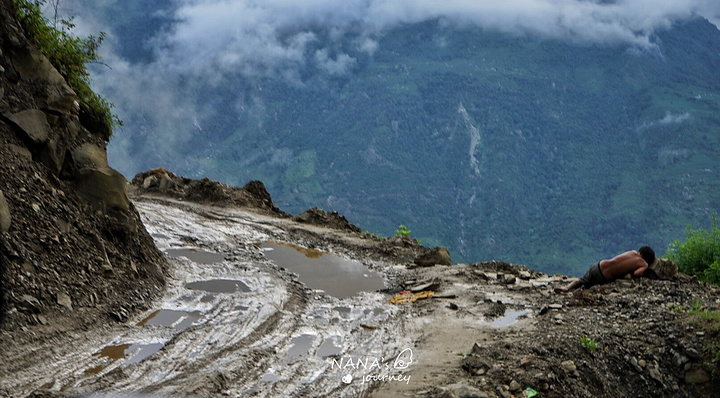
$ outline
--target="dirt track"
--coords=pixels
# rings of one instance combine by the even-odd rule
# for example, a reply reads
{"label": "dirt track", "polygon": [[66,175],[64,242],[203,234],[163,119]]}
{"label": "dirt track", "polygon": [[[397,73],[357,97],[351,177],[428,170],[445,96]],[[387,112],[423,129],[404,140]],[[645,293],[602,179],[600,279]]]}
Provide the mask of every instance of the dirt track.
{"label": "dirt track", "polygon": [[[556,295],[550,288],[563,280],[501,262],[408,269],[405,263],[396,263],[382,244],[359,234],[315,226],[245,210],[218,208],[167,199],[140,197],[134,201],[147,228],[161,250],[176,249],[170,259],[171,273],[164,296],[148,309],[131,315],[127,323],[81,331],[37,342],[34,347],[16,346],[5,349],[1,373],[0,392],[6,396],[154,393],[164,396],[360,396],[383,397],[412,396],[522,396],[522,390],[532,388],[546,396],[627,396],[630,387],[634,396],[703,396],[717,382],[689,383],[686,375],[707,371],[702,367],[706,335],[673,308],[688,308],[697,299],[716,306],[717,290],[687,279],[671,281],[623,281],[571,295]],[[363,292],[343,300],[306,287],[297,276],[269,260],[267,250],[256,244],[269,241],[287,242],[355,259],[383,275],[386,291]],[[397,290],[435,290],[435,296],[403,306],[387,302]],[[597,352],[588,352],[579,342],[584,335],[597,341]],[[14,360],[22,361],[22,369],[10,369]],[[187,285],[215,281],[216,285]]]}

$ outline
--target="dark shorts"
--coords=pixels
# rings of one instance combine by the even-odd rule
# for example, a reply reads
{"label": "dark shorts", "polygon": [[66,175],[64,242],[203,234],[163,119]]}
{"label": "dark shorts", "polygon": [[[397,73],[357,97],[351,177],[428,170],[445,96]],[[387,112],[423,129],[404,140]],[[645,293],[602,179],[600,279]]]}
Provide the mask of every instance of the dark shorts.
{"label": "dark shorts", "polygon": [[599,267],[599,263],[598,263],[591,266],[585,274],[580,278],[580,282],[582,283],[585,288],[589,288],[595,285],[599,285],[604,284],[612,282],[603,276]]}

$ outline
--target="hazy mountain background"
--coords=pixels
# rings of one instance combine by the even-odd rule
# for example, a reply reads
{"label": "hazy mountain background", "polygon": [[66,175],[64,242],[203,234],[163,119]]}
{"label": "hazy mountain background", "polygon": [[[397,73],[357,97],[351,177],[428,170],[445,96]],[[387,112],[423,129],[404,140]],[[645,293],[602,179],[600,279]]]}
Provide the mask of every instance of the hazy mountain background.
{"label": "hazy mountain background", "polygon": [[108,148],[112,164],[129,178],[145,169],[162,166],[185,176],[211,178],[239,186],[252,179],[262,180],[281,209],[296,213],[313,206],[337,211],[365,230],[389,236],[403,223],[425,244],[448,246],[456,263],[494,259],[520,263],[542,271],[578,274],[598,260],[649,243],[662,255],[669,241],[683,237],[687,224],[704,228],[720,206],[720,29],[720,5],[715,1],[609,1],[531,0],[514,2],[399,0],[306,0],[194,0],[126,1],[68,0],[59,3],[61,15],[74,15],[78,34],[109,34],[103,49],[106,65],[93,65],[94,87],[113,102],[126,127],[116,132]]}

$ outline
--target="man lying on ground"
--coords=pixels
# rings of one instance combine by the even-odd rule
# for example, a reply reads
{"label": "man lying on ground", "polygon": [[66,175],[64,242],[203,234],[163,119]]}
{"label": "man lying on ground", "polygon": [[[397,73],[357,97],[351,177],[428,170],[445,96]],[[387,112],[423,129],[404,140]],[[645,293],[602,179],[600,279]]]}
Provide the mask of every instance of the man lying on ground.
{"label": "man lying on ground", "polygon": [[585,274],[579,279],[572,282],[565,286],[559,286],[554,288],[555,292],[569,292],[583,286],[586,288],[596,285],[606,284],[623,277],[631,272],[634,277],[640,277],[655,260],[655,254],[652,248],[648,246],[642,246],[636,251],[629,251],[618,255],[611,259],[605,259],[591,266]]}

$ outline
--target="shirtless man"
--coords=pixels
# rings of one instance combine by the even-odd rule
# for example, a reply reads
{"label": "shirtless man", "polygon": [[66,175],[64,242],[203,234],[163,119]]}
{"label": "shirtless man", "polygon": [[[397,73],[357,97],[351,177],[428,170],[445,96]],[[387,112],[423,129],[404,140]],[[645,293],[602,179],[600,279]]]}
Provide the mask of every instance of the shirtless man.
{"label": "shirtless man", "polygon": [[630,251],[620,254],[613,258],[604,260],[590,267],[588,271],[579,279],[574,281],[567,285],[555,287],[555,292],[569,292],[582,286],[586,288],[596,285],[609,283],[630,273],[635,277],[640,277],[643,273],[655,259],[655,254],[652,248],[648,246],[643,246],[637,251]]}

